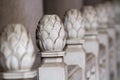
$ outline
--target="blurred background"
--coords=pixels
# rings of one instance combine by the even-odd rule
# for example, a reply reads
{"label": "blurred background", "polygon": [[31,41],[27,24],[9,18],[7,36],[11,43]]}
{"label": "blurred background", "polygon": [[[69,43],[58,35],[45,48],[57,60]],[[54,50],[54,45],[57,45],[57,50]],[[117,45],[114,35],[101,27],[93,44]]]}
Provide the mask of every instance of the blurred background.
{"label": "blurred background", "polygon": [[90,5],[95,5],[100,3],[104,3],[106,1],[111,1],[109,0],[0,0],[0,33],[2,29],[6,24],[13,23],[21,23],[25,25],[29,30],[32,36],[32,38],[34,42],[35,45],[35,32],[38,22],[44,13],[45,14],[56,14],[62,19],[66,10],[73,8],[76,9],[80,9],[83,7],[81,6]]}

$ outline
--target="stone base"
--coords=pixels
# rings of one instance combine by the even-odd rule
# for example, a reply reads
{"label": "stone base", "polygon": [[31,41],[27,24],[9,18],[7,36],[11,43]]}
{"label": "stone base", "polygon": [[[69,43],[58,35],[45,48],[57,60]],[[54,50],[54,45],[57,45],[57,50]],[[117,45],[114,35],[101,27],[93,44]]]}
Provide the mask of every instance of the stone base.
{"label": "stone base", "polygon": [[63,65],[65,64],[59,63],[45,63],[47,64],[43,64],[39,69],[39,80],[67,80],[66,77],[67,77],[66,73],[65,69],[66,71],[67,66]]}
{"label": "stone base", "polygon": [[42,64],[39,68],[38,75],[39,73],[39,80],[68,80],[67,77],[68,77],[67,72],[67,65],[65,64],[64,63],[63,59],[65,52],[60,51],[58,52],[43,52],[41,53],[42,59]]}
{"label": "stone base", "polygon": [[0,73],[0,80],[30,80],[36,77],[37,75],[37,71],[30,71],[26,72],[12,72]]}

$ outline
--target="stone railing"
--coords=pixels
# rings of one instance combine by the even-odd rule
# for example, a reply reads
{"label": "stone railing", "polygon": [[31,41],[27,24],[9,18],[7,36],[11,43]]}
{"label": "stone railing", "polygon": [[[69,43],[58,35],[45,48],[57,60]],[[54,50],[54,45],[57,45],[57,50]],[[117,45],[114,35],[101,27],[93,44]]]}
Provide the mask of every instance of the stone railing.
{"label": "stone railing", "polygon": [[[119,32],[120,31],[115,29],[117,29],[119,25],[115,19],[115,14],[118,14],[118,12],[114,11],[118,6],[116,8],[116,4],[113,5],[112,3],[108,2],[94,6],[86,6],[84,7],[80,10],[75,9],[71,9],[66,12],[62,23],[61,19],[56,15],[44,15],[39,22],[36,31],[36,43],[40,51],[36,54],[34,52],[34,48],[32,40],[29,33],[22,24],[11,24],[6,26],[1,34],[0,39],[0,80],[109,80],[113,77],[113,80],[117,80],[117,62],[116,55],[117,57],[117,52],[120,52],[118,48],[118,50],[116,50],[119,46],[119,42],[117,36],[120,36]],[[42,56],[40,57],[41,61],[41,65],[37,68],[34,68],[36,55]]]}

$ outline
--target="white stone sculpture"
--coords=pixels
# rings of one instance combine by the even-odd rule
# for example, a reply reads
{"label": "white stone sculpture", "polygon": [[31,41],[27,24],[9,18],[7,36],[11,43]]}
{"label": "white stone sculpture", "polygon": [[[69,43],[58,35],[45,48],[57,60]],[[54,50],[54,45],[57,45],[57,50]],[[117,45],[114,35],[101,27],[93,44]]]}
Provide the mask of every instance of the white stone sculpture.
{"label": "white stone sculpture", "polygon": [[[83,46],[87,54],[91,53],[94,54],[95,58],[95,62],[96,68],[95,66],[96,75],[94,75],[94,78],[96,76],[96,80],[99,80],[99,44],[97,38],[97,32],[98,34],[97,29],[98,25],[98,21],[95,8],[92,6],[85,6],[85,8],[84,6],[82,10],[81,10],[83,18],[84,18],[85,26],[86,33],[85,34],[85,39],[84,37],[85,41],[85,44],[84,42]],[[91,47],[92,44],[93,47]]]}
{"label": "white stone sculpture", "polygon": [[43,51],[60,51],[64,48],[66,41],[66,36],[65,31],[63,25],[63,24],[59,18],[58,16],[54,15],[45,15],[45,17],[44,15],[38,25],[36,32],[36,38],[37,44],[40,50],[41,49]]}
{"label": "white stone sculpture", "polygon": [[30,71],[33,65],[35,58],[34,48],[32,40],[29,33],[26,31],[25,27],[21,24],[10,24],[6,26],[1,35],[0,42],[0,65],[1,63],[3,70],[4,68],[4,72],[17,72],[26,71]]}
{"label": "white stone sculpture", "polygon": [[63,49],[66,43],[66,36],[65,31],[63,25],[63,24],[57,15],[44,15],[40,21],[37,28],[36,32],[36,36],[37,44],[39,48],[42,52],[40,54],[42,58],[42,64],[39,68],[38,75],[39,73],[39,80],[51,80],[49,79],[54,80],[68,80],[67,77],[68,77],[67,74],[67,67],[64,63],[63,58],[65,54],[65,51],[64,53]]}
{"label": "white stone sculpture", "polygon": [[[100,45],[100,55],[104,57],[105,57],[105,62],[101,64],[106,67],[101,67],[101,69],[99,70],[103,69],[101,70],[105,70],[103,71],[105,72],[101,71],[100,72],[100,80],[102,78],[101,75],[105,75],[106,77],[105,76],[104,80],[109,80],[109,41],[108,43],[109,39],[108,32],[107,33],[108,24],[107,26],[108,20],[109,20],[108,15],[105,9],[103,4],[99,4],[95,6],[97,14],[98,20],[98,24],[99,24],[97,28],[98,32],[98,33],[97,37]],[[102,57],[100,57],[100,62],[102,59]]]}
{"label": "white stone sculpture", "polygon": [[82,15],[84,19],[85,25],[85,27],[86,31],[91,32],[91,33],[96,31],[96,30],[98,26],[98,18],[97,17],[95,8],[92,6],[85,6],[82,10]]}
{"label": "white stone sculpture", "polygon": [[117,47],[116,46],[117,52],[117,63],[120,63],[120,1],[115,1],[113,5],[115,17],[115,25],[116,33]]}
{"label": "white stone sculpture", "polygon": [[84,24],[83,19],[79,10],[75,9],[70,9],[72,10],[67,11],[65,15],[64,22],[64,26],[67,33],[67,37],[70,39],[73,38],[77,38],[82,39],[84,36],[85,32],[84,28]]}
{"label": "white stone sculpture", "polygon": [[[86,52],[83,47],[84,42],[85,42],[84,38],[85,32],[84,26],[85,28],[85,26],[82,15],[80,11],[76,9],[70,9],[72,10],[68,10],[65,15],[64,18],[64,26],[68,34],[67,44],[65,49],[66,53],[65,57],[64,58],[65,63],[68,65],[68,68],[74,65],[74,66],[78,66],[80,69],[78,70],[82,72],[77,73],[79,74],[75,76],[77,77],[74,77],[75,75],[73,74],[68,77],[70,77],[69,80],[71,80],[72,77],[72,80],[77,80],[75,79],[81,75],[82,79],[82,80],[86,80],[87,79],[86,74],[87,76],[88,70],[89,72],[94,65],[95,67],[95,59],[94,55],[90,53],[91,54],[86,54]],[[93,74],[89,73],[92,75],[90,76],[96,75],[95,73]],[[75,74],[78,72],[76,70]],[[92,59],[91,57],[92,55]]]}
{"label": "white stone sculpture", "polygon": [[98,27],[96,28],[100,29],[104,29],[102,28],[106,29],[108,26],[106,24],[108,21],[109,20],[107,12],[105,9],[103,4],[98,4],[97,6],[96,4],[96,8],[95,6],[96,10],[98,19]]}
{"label": "white stone sculpture", "polygon": [[[120,17],[120,1],[114,1],[113,6],[113,11],[115,15],[115,20],[116,26],[119,26],[120,24],[119,25]],[[119,28],[115,29],[119,32],[120,32],[120,29]]]}
{"label": "white stone sculpture", "polygon": [[113,8],[112,2],[108,1],[109,2],[105,2],[103,6],[105,7],[103,8],[107,11],[108,15],[107,13],[108,17],[108,24],[109,26],[107,27],[115,27],[113,26],[115,23],[115,16]]}
{"label": "white stone sculpture", "polygon": [[107,30],[109,37],[109,49],[110,57],[109,55],[110,59],[110,67],[111,65],[110,70],[110,74],[112,74],[114,79],[115,80],[117,80],[117,58],[116,60],[117,54],[117,53],[116,49],[117,51],[116,47],[117,43],[116,45],[116,36],[115,23],[115,16],[112,3],[110,2],[106,2],[104,5],[105,8],[108,13],[108,18],[109,18],[108,22],[107,26],[108,24],[108,29]]}

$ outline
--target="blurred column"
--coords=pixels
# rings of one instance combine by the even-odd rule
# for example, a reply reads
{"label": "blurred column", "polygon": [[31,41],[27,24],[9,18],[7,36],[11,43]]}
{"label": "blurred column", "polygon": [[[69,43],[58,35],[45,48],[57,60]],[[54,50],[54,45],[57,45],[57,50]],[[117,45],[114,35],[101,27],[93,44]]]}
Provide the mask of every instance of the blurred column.
{"label": "blurred column", "polygon": [[42,0],[0,0],[0,31],[2,31],[2,28],[6,25],[12,23],[21,23],[25,25],[29,30],[32,36],[32,38],[34,42],[34,43],[36,46],[35,41],[35,32],[38,22],[41,17],[43,13]]}
{"label": "blurred column", "polygon": [[44,13],[47,14],[56,14],[62,18],[63,18],[63,16],[66,10],[73,8],[80,9],[82,5],[82,0],[44,0]]}

